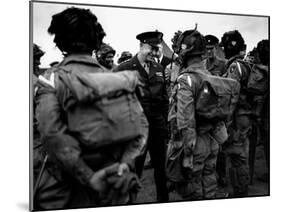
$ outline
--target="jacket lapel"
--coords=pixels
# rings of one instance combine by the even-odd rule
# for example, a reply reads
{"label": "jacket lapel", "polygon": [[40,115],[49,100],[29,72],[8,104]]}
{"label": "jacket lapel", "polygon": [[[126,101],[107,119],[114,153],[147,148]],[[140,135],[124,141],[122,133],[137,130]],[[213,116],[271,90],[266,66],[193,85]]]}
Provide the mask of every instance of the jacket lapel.
{"label": "jacket lapel", "polygon": [[150,64],[149,73],[149,79],[153,77],[157,71],[157,67],[156,63],[151,62]]}
{"label": "jacket lapel", "polygon": [[136,71],[137,69],[139,73],[142,78],[147,78],[148,76],[148,75],[144,68],[140,63],[137,57],[137,55],[135,55],[132,59],[132,64],[135,69],[136,67]]}

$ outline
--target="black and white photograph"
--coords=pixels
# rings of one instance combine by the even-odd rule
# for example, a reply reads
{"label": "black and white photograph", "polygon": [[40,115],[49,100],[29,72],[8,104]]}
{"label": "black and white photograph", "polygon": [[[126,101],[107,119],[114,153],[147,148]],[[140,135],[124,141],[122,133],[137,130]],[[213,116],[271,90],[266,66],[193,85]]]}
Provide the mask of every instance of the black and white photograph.
{"label": "black and white photograph", "polygon": [[244,198],[250,199],[270,196],[270,55],[270,16],[263,14],[226,13],[215,11],[198,11],[161,8],[123,6],[80,3],[29,1],[30,25],[29,55],[30,101],[30,163],[29,168],[30,186],[30,211],[72,209],[183,202],[205,202],[209,200],[227,201],[231,199]]}

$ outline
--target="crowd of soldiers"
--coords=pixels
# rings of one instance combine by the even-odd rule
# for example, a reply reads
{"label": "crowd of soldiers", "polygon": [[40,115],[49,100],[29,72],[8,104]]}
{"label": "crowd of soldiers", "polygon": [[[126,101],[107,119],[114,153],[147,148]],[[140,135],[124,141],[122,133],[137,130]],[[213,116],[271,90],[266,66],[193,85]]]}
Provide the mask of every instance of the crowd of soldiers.
{"label": "crowd of soldiers", "polygon": [[41,57],[45,54],[35,43],[33,47],[33,80],[34,92],[33,145],[34,209],[60,209],[109,205],[131,204],[135,202],[141,187],[140,179],[143,171],[146,157],[149,151],[154,175],[157,202],[169,202],[169,192],[175,191],[185,200],[211,199],[218,198],[218,188],[225,188],[228,176],[232,188],[231,197],[239,197],[248,196],[248,188],[253,173],[255,148],[258,137],[263,143],[268,163],[269,128],[269,40],[262,40],[247,56],[245,40],[238,30],[225,32],[220,40],[213,35],[203,36],[196,28],[176,32],[172,40],[174,53],[171,58],[163,55],[163,33],[158,31],[142,32],[135,37],[140,42],[139,50],[135,56],[125,50],[118,60],[118,65],[113,64],[116,51],[109,45],[102,42],[106,34],[98,19],[90,10],[71,7],[53,16],[48,31],[54,38],[54,42],[65,58],[60,62],[52,64],[51,68],[43,72],[39,67]]}

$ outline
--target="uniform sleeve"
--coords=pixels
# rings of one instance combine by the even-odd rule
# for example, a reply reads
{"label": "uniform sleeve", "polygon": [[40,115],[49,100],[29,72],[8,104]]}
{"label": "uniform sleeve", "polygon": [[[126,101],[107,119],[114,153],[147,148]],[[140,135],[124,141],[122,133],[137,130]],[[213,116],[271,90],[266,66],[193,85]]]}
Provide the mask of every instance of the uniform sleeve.
{"label": "uniform sleeve", "polygon": [[192,89],[192,83],[191,78],[187,79],[189,78],[185,75],[183,75],[178,79],[177,102],[177,123],[178,129],[182,138],[184,142],[184,150],[186,155],[190,155],[194,149],[196,142],[197,137],[196,132],[195,111],[194,99],[194,95]]}
{"label": "uniform sleeve", "polygon": [[162,95],[163,99],[162,106],[162,111],[163,115],[165,118],[166,124],[168,121],[168,117],[169,105],[169,101],[168,90],[167,92],[168,88],[168,82],[166,81],[167,82],[163,85],[164,87]]}
{"label": "uniform sleeve", "polygon": [[37,104],[36,111],[36,115],[38,122],[38,128],[42,137],[43,144],[48,155],[50,159],[56,163],[61,169],[67,172],[75,178],[82,184],[88,184],[93,172],[87,165],[80,156],[81,150],[78,142],[75,138],[68,134],[66,125],[62,120],[61,108],[57,98],[55,88],[41,87],[39,88],[36,99]]}
{"label": "uniform sleeve", "polygon": [[113,69],[112,73],[113,72],[119,72],[126,69],[127,68],[123,65],[125,64],[121,64],[117,66]]}
{"label": "uniform sleeve", "polygon": [[142,135],[130,142],[125,146],[125,149],[122,157],[121,160],[122,163],[127,163],[130,167],[133,170],[135,167],[135,161],[136,157],[142,154],[143,154],[145,148],[147,144],[148,132],[148,122],[143,112],[141,119],[142,123],[142,128],[143,130]]}
{"label": "uniform sleeve", "polygon": [[228,68],[227,71],[227,77],[235,80],[239,82],[240,82],[240,81],[242,77],[242,69],[241,65],[237,62],[232,63]]}

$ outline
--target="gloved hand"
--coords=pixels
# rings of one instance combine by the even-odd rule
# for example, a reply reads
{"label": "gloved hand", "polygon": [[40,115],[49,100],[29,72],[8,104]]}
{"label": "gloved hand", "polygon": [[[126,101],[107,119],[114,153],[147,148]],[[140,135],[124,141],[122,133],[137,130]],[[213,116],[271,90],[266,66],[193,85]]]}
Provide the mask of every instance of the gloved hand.
{"label": "gloved hand", "polygon": [[188,130],[183,130],[181,131],[183,142],[184,140],[184,153],[183,160],[182,164],[184,168],[193,169],[193,152],[195,148],[196,142],[196,136],[192,136],[193,139],[191,140],[187,131]]}
{"label": "gloved hand", "polygon": [[183,158],[183,162],[182,163],[183,167],[189,169],[193,169],[193,155],[186,155],[184,154]]}
{"label": "gloved hand", "polygon": [[107,182],[110,186],[110,190],[107,196],[107,202],[113,204],[126,204],[129,200],[129,196],[132,192],[136,192],[141,188],[140,183],[136,175],[132,172],[127,171],[129,172],[124,172],[121,176],[117,174],[111,176],[107,178]]}
{"label": "gloved hand", "polygon": [[107,177],[117,173],[119,165],[119,163],[114,163],[114,164],[98,171],[94,173],[90,180],[90,184],[91,188],[92,188],[96,191],[100,192],[104,192],[107,188],[107,184],[106,179]]}
{"label": "gloved hand", "polygon": [[106,173],[104,169],[100,170],[94,173],[90,180],[90,184],[91,188],[95,190],[95,191],[102,192],[106,190]]}
{"label": "gloved hand", "polygon": [[117,174],[118,176],[122,176],[124,172],[125,173],[129,172],[129,169],[130,171],[128,164],[126,163],[121,163],[118,168],[118,173]]}

